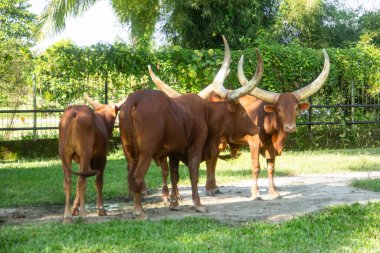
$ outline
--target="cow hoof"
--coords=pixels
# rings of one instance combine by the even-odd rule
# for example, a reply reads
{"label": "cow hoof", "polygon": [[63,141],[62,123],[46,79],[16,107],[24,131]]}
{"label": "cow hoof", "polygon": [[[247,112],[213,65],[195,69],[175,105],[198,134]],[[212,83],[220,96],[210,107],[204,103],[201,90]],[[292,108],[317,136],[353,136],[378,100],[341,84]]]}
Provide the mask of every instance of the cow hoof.
{"label": "cow hoof", "polygon": [[214,188],[216,189],[206,190],[206,195],[209,196],[213,196],[217,194],[221,194],[221,192],[218,188]]}
{"label": "cow hoof", "polygon": [[71,213],[72,213],[73,216],[78,216],[79,214],[80,213],[78,208],[73,208]]}
{"label": "cow hoof", "polygon": [[195,210],[200,213],[207,213],[208,212],[206,208],[207,207],[201,206],[195,206]]}
{"label": "cow hoof", "polygon": [[170,203],[169,198],[166,196],[162,196],[161,198],[165,205],[169,205]]}
{"label": "cow hoof", "polygon": [[105,209],[104,208],[101,208],[97,209],[97,215],[100,216],[106,216],[107,214]]}
{"label": "cow hoof", "polygon": [[66,216],[68,217],[64,217],[63,223],[68,224],[73,222],[71,221],[73,221],[71,216]]}
{"label": "cow hoof", "polygon": [[282,198],[280,194],[278,193],[272,193],[274,194],[270,194],[270,200],[282,199],[280,198]]}
{"label": "cow hoof", "polygon": [[132,214],[133,219],[140,220],[147,220],[148,218],[148,216],[141,210],[134,210]]}
{"label": "cow hoof", "polygon": [[255,201],[258,200],[262,200],[262,199],[261,195],[257,194],[252,194],[251,196],[251,200]]}
{"label": "cow hoof", "polygon": [[170,210],[172,210],[176,211],[180,210],[178,202],[177,201],[175,202],[170,202],[170,207],[169,205]]}

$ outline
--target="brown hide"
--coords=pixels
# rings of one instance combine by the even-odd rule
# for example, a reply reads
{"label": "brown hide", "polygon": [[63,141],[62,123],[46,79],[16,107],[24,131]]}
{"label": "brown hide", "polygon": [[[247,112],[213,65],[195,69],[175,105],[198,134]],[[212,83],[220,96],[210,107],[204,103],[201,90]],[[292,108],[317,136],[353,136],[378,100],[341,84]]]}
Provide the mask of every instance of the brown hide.
{"label": "brown hide", "polygon": [[[257,130],[248,117],[242,105],[231,102],[208,103],[197,95],[193,94],[182,95],[171,99],[161,91],[151,90],[141,90],[129,95],[126,105],[122,109],[119,115],[120,131],[123,148],[128,164],[128,176],[129,188],[134,194],[135,201],[134,214],[142,218],[146,218],[141,205],[141,193],[144,183],[144,178],[152,158],[162,164],[164,158],[169,155],[173,192],[175,192],[178,179],[178,167],[179,161],[184,162],[189,168],[192,187],[192,196],[196,210],[200,212],[206,211],[200,202],[197,187],[198,181],[199,165],[201,161],[215,155],[218,151],[218,146],[222,137],[235,136],[239,138],[248,134],[256,134]],[[177,202],[170,205],[178,205]]]}
{"label": "brown hide", "polygon": [[249,95],[243,97],[239,100],[247,112],[252,121],[261,129],[258,135],[260,142],[260,152],[267,158],[273,158],[278,155],[281,155],[288,133],[293,133],[296,129],[296,120],[297,112],[300,108],[304,110],[308,108],[308,103],[298,103],[298,99],[291,93],[282,93],[275,105],[268,103]]}
{"label": "brown hide", "polygon": [[[274,162],[275,157],[281,154],[285,144],[286,139],[289,133],[293,133],[296,129],[296,118],[298,110],[305,110],[309,108],[309,103],[299,103],[298,99],[291,93],[281,93],[276,104],[271,104],[248,94],[238,99],[241,104],[245,109],[252,122],[260,129],[258,135],[252,136],[246,136],[242,138],[238,138],[231,136],[227,139],[223,139],[223,142],[232,146],[236,149],[236,145],[241,145],[248,144],[250,147],[253,170],[254,184],[252,191],[253,198],[259,198],[259,194],[257,186],[257,177],[260,169],[259,160],[259,152],[267,159],[269,176],[269,192],[275,197],[279,196],[275,188],[273,180]],[[210,101],[221,101],[222,99],[213,92],[208,99]],[[214,174],[209,176],[214,179]]]}
{"label": "brown hide", "polygon": [[[96,175],[97,203],[98,215],[106,215],[105,211],[103,207],[102,200],[103,174],[106,163],[106,157],[108,141],[112,134],[117,112],[117,106],[97,104],[95,111],[84,105],[79,105],[69,106],[64,112],[60,120],[59,127],[59,153],[62,163],[62,167],[64,175],[64,187],[66,198],[66,202],[64,216],[64,222],[71,222],[71,215],[78,215],[80,210],[80,214],[85,214],[85,208],[84,193],[86,186],[86,181],[85,177]],[[77,191],[73,206],[72,212],[70,212],[70,201],[71,173],[80,176],[78,180]],[[79,163],[79,172],[72,172],[72,161]],[[78,210],[79,204],[81,209]]]}

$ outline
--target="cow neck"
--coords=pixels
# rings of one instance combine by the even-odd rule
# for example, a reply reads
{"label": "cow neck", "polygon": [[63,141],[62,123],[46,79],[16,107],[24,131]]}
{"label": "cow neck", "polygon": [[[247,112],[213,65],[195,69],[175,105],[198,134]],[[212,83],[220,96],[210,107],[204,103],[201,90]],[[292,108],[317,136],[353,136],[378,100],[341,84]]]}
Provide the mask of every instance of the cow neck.
{"label": "cow neck", "polygon": [[278,122],[277,117],[275,113],[272,113],[270,122],[271,122],[269,131],[268,131],[271,135],[271,139],[274,147],[276,151],[277,155],[281,155],[283,149],[285,145],[286,140],[288,135],[289,134],[283,131],[283,127],[280,123],[279,125]]}
{"label": "cow neck", "polygon": [[218,151],[218,146],[222,137],[224,133],[224,125],[223,123],[225,115],[223,113],[224,109],[221,109],[227,105],[226,102],[207,102],[207,111],[206,118],[207,116],[208,136],[207,141],[203,151],[203,155],[204,155],[206,159],[212,157],[216,155]]}
{"label": "cow neck", "polygon": [[216,138],[221,138],[222,134],[226,134],[224,130],[224,121],[225,117],[224,113],[226,109],[223,108],[227,107],[227,102],[207,102],[208,107],[207,114],[207,120],[209,131],[209,135],[210,135]]}
{"label": "cow neck", "polygon": [[114,124],[115,121],[111,122],[107,120],[104,113],[99,113],[95,112],[95,113],[102,122],[105,127],[106,132],[109,139],[112,138],[113,133],[111,132],[113,132]]}

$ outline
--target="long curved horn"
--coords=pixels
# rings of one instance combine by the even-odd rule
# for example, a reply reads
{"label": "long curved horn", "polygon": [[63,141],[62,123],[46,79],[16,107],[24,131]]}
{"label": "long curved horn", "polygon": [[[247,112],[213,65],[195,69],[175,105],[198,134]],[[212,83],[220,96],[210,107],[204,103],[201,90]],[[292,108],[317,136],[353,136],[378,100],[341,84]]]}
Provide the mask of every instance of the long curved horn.
{"label": "long curved horn", "polygon": [[330,65],[329,57],[325,49],[323,49],[324,61],[324,66],[322,71],[319,75],[313,82],[308,85],[293,92],[292,92],[299,100],[303,100],[309,97],[318,91],[323,85],[327,78],[329,73]]}
{"label": "long curved horn", "polygon": [[87,101],[92,107],[95,111],[96,110],[101,106],[101,104],[95,101],[86,94],[84,94],[84,97]]}
{"label": "long curved horn", "polygon": [[153,72],[150,65],[148,65],[148,68],[150,76],[152,80],[158,88],[170,97],[177,97],[182,95],[173,89],[168,85],[158,78]]}
{"label": "long curved horn", "polygon": [[[254,96],[267,102],[275,104],[280,94],[278,93],[267,91],[256,87],[256,88],[252,90],[249,94]],[[238,78],[241,85],[244,86],[248,85],[251,82],[256,82],[255,79],[259,81],[261,80],[262,76],[261,74],[260,79],[256,78],[256,73],[260,73],[259,65],[257,66],[255,76],[249,82],[246,78],[244,74],[243,65],[244,58],[242,56],[239,62],[238,67]],[[258,51],[256,51],[257,56],[259,57]],[[260,64],[260,59],[259,62]]]}
{"label": "long curved horn", "polygon": [[[256,50],[256,54],[258,59],[258,63],[255,74],[254,75],[250,81],[244,82],[244,83],[243,87],[233,90],[229,93],[229,99],[234,100],[249,93],[256,88],[256,87],[261,80],[263,75],[264,69],[264,64],[261,56],[257,48]],[[243,64],[242,63],[244,59],[244,57],[242,54],[239,64]],[[238,75],[239,73],[239,68],[238,70]]]}
{"label": "long curved horn", "polygon": [[119,110],[124,104],[127,100],[128,96],[125,98],[125,99],[114,105],[118,108]]}
{"label": "long curved horn", "polygon": [[226,77],[229,71],[229,68],[231,60],[231,55],[230,48],[226,39],[223,34],[222,36],[223,40],[225,49],[224,60],[220,69],[216,75],[212,83],[213,89],[217,94],[223,98],[227,97],[229,92],[224,88],[223,84]]}

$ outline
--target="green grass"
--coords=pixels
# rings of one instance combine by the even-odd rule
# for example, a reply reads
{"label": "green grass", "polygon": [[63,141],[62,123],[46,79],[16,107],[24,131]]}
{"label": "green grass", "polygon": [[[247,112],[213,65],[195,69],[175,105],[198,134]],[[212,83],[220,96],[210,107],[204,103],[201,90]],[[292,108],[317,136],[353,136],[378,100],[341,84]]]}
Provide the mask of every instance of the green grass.
{"label": "green grass", "polygon": [[[47,205],[57,204],[62,205],[64,201],[63,186],[63,178],[60,160],[55,158],[50,160],[25,160],[14,162],[0,163],[0,170],[1,185],[0,190],[0,207]],[[290,152],[286,152],[276,160],[276,176],[285,176],[308,173],[325,173],[359,171],[380,171],[380,148],[373,149],[332,150],[322,151]],[[126,162],[123,153],[119,151],[109,155],[105,172],[104,193],[104,200],[119,200],[125,197],[127,193],[126,174]],[[243,151],[238,159],[218,160],[216,175],[218,184],[251,178],[251,162],[249,152]],[[146,181],[150,189],[160,189],[162,182],[160,169],[152,162],[151,166],[146,177]],[[86,203],[95,202],[94,176],[88,179],[86,195]],[[180,185],[190,185],[188,173],[188,169],[181,164],[180,173]],[[201,166],[199,184],[204,186],[206,178],[205,167],[203,162]],[[72,196],[74,195],[77,177],[73,176]],[[266,167],[265,160],[261,158],[262,168]],[[266,169],[262,170],[261,176],[266,177]]]}
{"label": "green grass", "polygon": [[363,179],[359,180],[354,180],[352,184],[355,188],[356,187],[372,191],[380,192],[380,179]]}
{"label": "green grass", "polygon": [[186,218],[181,220],[139,221],[124,220],[90,224],[79,222],[71,224],[51,223],[43,224],[9,225],[2,226],[0,230],[0,252],[143,252],[380,252],[380,203],[371,203],[364,206],[356,204],[349,206],[340,206],[329,208],[319,213],[305,216],[280,224],[270,224],[262,222],[253,222],[233,226],[219,223],[213,220],[196,218]]}

